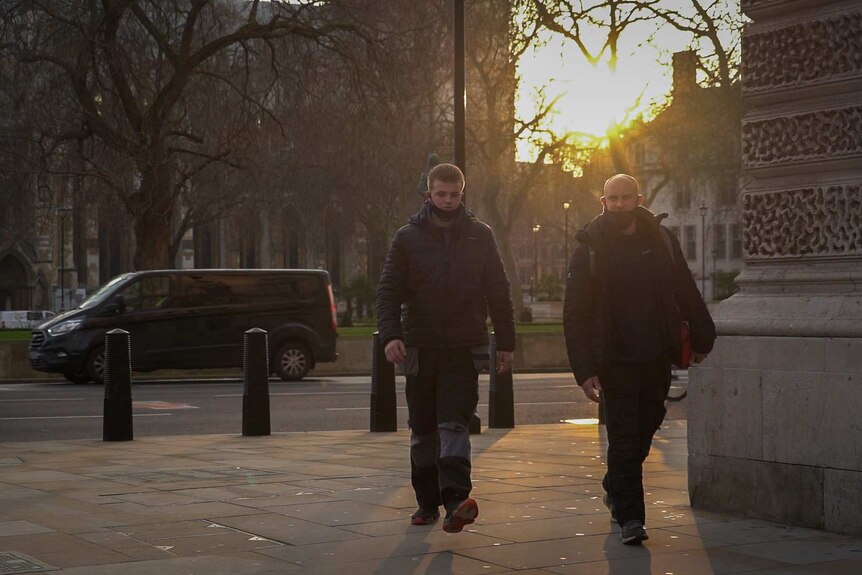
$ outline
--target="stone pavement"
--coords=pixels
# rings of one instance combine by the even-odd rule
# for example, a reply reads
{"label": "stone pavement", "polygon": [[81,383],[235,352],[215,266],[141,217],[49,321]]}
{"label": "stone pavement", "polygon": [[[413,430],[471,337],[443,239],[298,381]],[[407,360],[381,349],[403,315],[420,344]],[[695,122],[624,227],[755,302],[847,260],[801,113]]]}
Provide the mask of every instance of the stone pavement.
{"label": "stone pavement", "polygon": [[415,507],[409,483],[406,431],[374,434],[360,431],[281,433],[267,437],[216,435],[149,438],[117,443],[88,440],[0,444],[0,574],[47,571],[72,575],[175,575],[316,574],[385,575],[520,573],[596,575],[768,573],[773,575],[862,574],[862,539],[728,515],[691,510],[686,489],[686,422],[669,420],[658,435],[646,467],[649,540],[641,547],[622,546],[600,499],[605,443],[596,424],[535,425],[508,430],[489,430],[473,438],[475,494],[481,508],[477,523],[459,534],[445,534],[439,522],[431,527],[410,527],[408,518]]}

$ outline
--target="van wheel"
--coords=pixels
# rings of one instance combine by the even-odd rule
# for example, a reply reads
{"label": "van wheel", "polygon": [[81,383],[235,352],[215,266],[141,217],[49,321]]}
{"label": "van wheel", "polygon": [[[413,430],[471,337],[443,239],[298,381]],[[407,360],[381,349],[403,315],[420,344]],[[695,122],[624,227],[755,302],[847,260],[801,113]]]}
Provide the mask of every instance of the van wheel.
{"label": "van wheel", "polygon": [[95,383],[100,385],[104,384],[105,358],[105,353],[104,346],[98,346],[89,353],[86,363],[85,368],[88,377]]}
{"label": "van wheel", "polygon": [[63,375],[66,380],[72,383],[77,384],[85,384],[90,381],[90,377],[84,374],[73,372],[64,372]]}
{"label": "van wheel", "polygon": [[304,344],[297,342],[286,342],[279,347],[273,359],[273,367],[276,374],[282,379],[286,381],[293,381],[300,380],[308,374],[310,368],[311,360],[310,352]]}

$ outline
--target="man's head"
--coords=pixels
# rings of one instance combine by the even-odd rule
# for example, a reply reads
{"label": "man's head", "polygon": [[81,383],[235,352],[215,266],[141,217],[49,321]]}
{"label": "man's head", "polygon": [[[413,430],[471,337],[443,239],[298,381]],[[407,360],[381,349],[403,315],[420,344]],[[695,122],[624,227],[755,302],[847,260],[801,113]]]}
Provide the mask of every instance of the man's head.
{"label": "man's head", "polygon": [[448,214],[455,215],[461,203],[465,181],[462,171],[456,165],[444,163],[438,165],[431,169],[428,175],[428,189],[425,196],[431,201],[433,212],[444,220]]}
{"label": "man's head", "polygon": [[616,174],[605,182],[601,202],[604,209],[603,213],[613,227],[620,231],[627,231],[634,221],[636,208],[643,202],[643,196],[640,192],[638,182],[634,177],[624,174]]}

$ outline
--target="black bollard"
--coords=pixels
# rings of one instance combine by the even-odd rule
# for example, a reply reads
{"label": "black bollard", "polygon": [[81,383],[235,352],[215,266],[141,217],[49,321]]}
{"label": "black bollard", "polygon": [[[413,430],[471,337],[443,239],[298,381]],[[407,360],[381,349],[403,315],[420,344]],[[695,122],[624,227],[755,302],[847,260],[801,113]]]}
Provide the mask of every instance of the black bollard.
{"label": "black bollard", "polygon": [[598,414],[598,425],[606,425],[605,418],[605,405],[603,400],[603,396],[599,393]]}
{"label": "black bollard", "polygon": [[397,431],[397,420],[395,378],[395,366],[387,360],[379,338],[379,332],[374,332],[372,339],[372,373],[371,386],[370,431],[377,432]]}
{"label": "black bollard", "polygon": [[244,377],[243,412],[242,432],[243,436],[257,436],[270,435],[270,407],[268,383],[269,375],[269,357],[267,332],[259,328],[251,328],[244,333],[243,344],[243,373]]}
{"label": "black bollard", "polygon": [[514,428],[514,404],[513,377],[511,369],[501,374],[496,373],[497,359],[496,338],[493,332],[490,338],[490,367],[489,406],[489,428]]}
{"label": "black bollard", "polygon": [[481,418],[475,412],[472,417],[468,428],[469,434],[473,435],[477,435],[481,434]]}
{"label": "black bollard", "polygon": [[121,329],[115,329],[106,333],[105,338],[104,376],[105,394],[103,412],[103,441],[129,441],[133,439],[131,383],[130,340],[129,332]]}

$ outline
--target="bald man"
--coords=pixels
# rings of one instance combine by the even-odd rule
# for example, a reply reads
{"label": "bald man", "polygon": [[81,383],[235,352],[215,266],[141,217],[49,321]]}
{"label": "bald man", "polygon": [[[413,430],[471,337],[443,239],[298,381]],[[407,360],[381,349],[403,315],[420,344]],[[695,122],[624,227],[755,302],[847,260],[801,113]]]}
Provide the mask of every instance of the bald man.
{"label": "bald man", "polygon": [[660,222],[667,214],[656,215],[641,206],[643,199],[637,179],[625,174],[616,174],[605,182],[601,202],[604,211],[576,234],[578,244],[569,262],[564,309],[564,326],[568,357],[575,379],[589,399],[598,402],[602,396],[608,438],[607,471],[602,483],[606,493],[603,499],[611,513],[611,522],[620,525],[620,539],[625,544],[638,544],[647,539],[642,470],[655,433],[665,417],[664,401],[671,382],[671,364],[681,353],[680,325],[688,321],[693,362],[700,363],[712,349],[715,337],[715,326],[688,268],[677,239]]}

